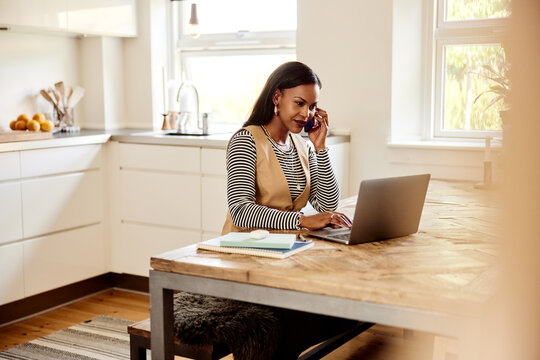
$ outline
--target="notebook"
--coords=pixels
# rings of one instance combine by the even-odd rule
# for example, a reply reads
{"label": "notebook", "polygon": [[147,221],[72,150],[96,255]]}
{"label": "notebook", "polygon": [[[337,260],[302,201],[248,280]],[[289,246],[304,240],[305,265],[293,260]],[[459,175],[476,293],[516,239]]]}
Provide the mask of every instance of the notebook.
{"label": "notebook", "polygon": [[417,232],[430,178],[430,174],[417,175],[368,180],[362,181],[357,199],[352,228],[348,229],[326,229],[309,232],[309,235],[326,240],[334,241],[346,244],[355,244],[381,240],[408,235]]}
{"label": "notebook", "polygon": [[272,258],[283,259],[308,249],[314,245],[313,242],[295,242],[290,249],[263,249],[257,248],[235,247],[228,247],[220,246],[220,242],[219,238],[215,238],[197,244],[197,248],[200,249],[225,253],[240,254],[251,255],[255,256]]}
{"label": "notebook", "polygon": [[227,247],[240,247],[272,249],[290,249],[293,245],[296,239],[296,234],[270,233],[261,239],[252,239],[250,233],[244,232],[232,232],[225,235],[218,237],[220,241],[220,246]]}

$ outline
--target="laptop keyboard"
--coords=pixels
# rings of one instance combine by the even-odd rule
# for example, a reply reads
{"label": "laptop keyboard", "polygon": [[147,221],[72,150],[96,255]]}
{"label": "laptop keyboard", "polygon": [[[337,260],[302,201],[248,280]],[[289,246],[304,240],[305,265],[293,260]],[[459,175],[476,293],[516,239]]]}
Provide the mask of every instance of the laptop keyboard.
{"label": "laptop keyboard", "polygon": [[347,233],[335,234],[330,235],[327,237],[339,240],[348,240],[350,236],[350,232],[345,232]]}

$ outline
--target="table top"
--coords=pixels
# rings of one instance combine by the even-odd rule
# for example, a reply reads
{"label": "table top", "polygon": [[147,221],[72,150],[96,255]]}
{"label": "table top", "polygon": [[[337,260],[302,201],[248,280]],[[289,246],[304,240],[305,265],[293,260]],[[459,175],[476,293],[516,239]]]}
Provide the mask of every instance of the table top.
{"label": "table top", "polygon": [[[196,249],[196,244],[151,257],[151,267],[155,270],[253,284],[388,305],[405,307],[465,316],[472,316],[483,307],[495,291],[498,251],[497,241],[499,212],[496,205],[497,192],[474,189],[472,183],[445,182],[431,180],[418,233],[399,238],[356,245],[348,245],[316,240],[313,248],[282,260],[241,255],[225,254]],[[342,201],[340,208],[350,216],[354,211],[355,197]]]}

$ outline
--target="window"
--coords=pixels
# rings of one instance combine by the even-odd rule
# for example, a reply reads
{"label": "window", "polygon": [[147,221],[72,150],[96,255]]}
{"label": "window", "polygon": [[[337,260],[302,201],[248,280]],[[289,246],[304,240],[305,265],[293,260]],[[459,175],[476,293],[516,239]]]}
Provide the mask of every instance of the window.
{"label": "window", "polygon": [[246,120],[257,97],[270,73],[280,64],[296,59],[295,43],[296,31],[296,1],[286,0],[274,0],[270,2],[263,2],[248,0],[205,0],[197,2],[198,32],[200,36],[196,38],[189,36],[188,29],[192,1],[183,1],[179,7],[179,33],[175,58],[175,72],[181,81],[189,81],[197,88],[200,102],[200,112],[207,112],[212,122],[241,124]]}
{"label": "window", "polygon": [[435,73],[434,86],[434,129],[433,133],[435,137],[462,137],[477,138],[489,136],[500,136],[502,126],[499,111],[504,110],[505,103],[502,98],[498,100],[498,93],[507,91],[507,80],[506,73],[508,66],[502,44],[507,18],[510,14],[510,0],[439,0],[435,7],[434,47]]}

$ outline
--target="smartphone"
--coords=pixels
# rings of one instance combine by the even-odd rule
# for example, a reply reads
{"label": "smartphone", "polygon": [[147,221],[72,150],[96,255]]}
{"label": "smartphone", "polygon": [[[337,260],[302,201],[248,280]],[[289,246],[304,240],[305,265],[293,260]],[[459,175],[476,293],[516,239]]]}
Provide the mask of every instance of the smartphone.
{"label": "smartphone", "polygon": [[315,119],[313,118],[310,118],[304,127],[304,131],[306,132],[309,132],[314,127],[315,123]]}
{"label": "smartphone", "polygon": [[304,127],[304,131],[307,132],[308,132],[313,129],[317,127],[318,124],[314,117],[310,119],[309,119],[305,126]]}

